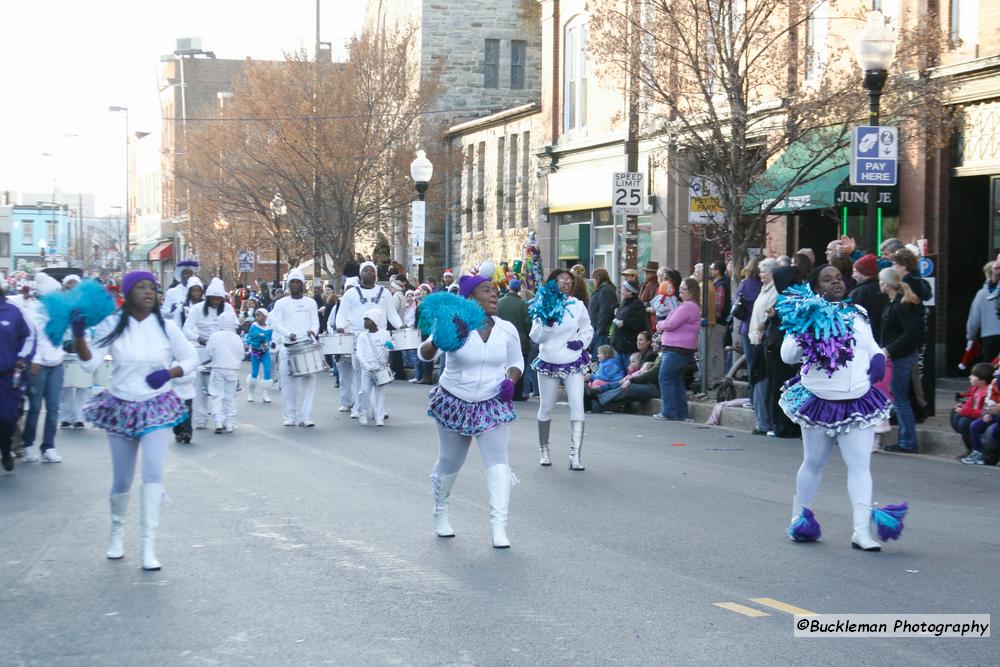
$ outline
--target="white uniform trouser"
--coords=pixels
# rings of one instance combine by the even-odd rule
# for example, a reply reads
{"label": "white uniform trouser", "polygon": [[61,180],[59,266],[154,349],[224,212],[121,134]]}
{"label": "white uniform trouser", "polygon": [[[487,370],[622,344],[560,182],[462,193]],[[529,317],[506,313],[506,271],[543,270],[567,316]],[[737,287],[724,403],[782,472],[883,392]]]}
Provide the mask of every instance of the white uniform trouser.
{"label": "white uniform trouser", "polygon": [[354,373],[352,361],[353,355],[339,355],[338,360],[336,363],[340,381],[340,402],[341,406],[349,408],[354,407],[356,400],[356,395],[354,391]]}
{"label": "white uniform trouser", "polygon": [[[208,375],[199,371],[194,374],[194,389],[195,393],[192,404],[192,422],[195,427],[201,427],[207,424],[210,409],[209,398],[206,394],[208,387]],[[199,366],[209,359],[208,354],[203,346],[195,346],[198,357]]]}
{"label": "white uniform trouser", "polygon": [[90,393],[90,388],[65,387],[65,385],[62,390],[60,402],[60,411],[61,421],[71,423],[84,422],[83,413],[83,408]]}
{"label": "white uniform trouser", "polygon": [[796,482],[796,495],[803,506],[810,507],[821,480],[823,471],[835,444],[839,445],[841,454],[847,468],[847,486],[852,505],[862,504],[867,506],[871,504],[873,484],[870,469],[871,450],[874,437],[874,427],[852,430],[848,433],[841,433],[829,437],[822,428],[802,427],[803,445],[803,461],[798,472]]}
{"label": "white uniform trouser", "polygon": [[[583,374],[579,372],[574,372],[564,379],[564,383],[569,404],[571,421],[585,421],[584,398],[584,385]],[[540,373],[537,374],[540,401],[537,419],[541,421],[551,421],[550,413],[556,402],[558,395],[560,379]]]}
{"label": "white uniform trouser", "polygon": [[226,369],[212,369],[209,378],[209,391],[211,396],[212,412],[217,426],[233,427],[235,421],[236,411],[235,398],[239,371]]}
{"label": "white uniform trouser", "polygon": [[351,413],[355,415],[360,414],[359,397],[361,386],[362,377],[364,370],[360,361],[359,355],[355,354],[351,356],[352,368],[352,378],[351,397],[354,408]]}
{"label": "white uniform trouser", "polygon": [[362,370],[361,377],[361,385],[358,392],[358,401],[356,405],[356,409],[359,414],[366,415],[372,414],[376,419],[381,420],[385,416],[384,405],[385,388],[376,384],[372,378],[370,372]]}
{"label": "white uniform trouser", "polygon": [[[283,406],[283,416],[285,420],[289,420],[299,423],[311,420],[311,416],[316,382],[316,373],[297,377],[291,375],[288,360],[288,353],[279,355],[279,371],[281,382],[281,390]],[[296,405],[300,400],[301,406]]]}

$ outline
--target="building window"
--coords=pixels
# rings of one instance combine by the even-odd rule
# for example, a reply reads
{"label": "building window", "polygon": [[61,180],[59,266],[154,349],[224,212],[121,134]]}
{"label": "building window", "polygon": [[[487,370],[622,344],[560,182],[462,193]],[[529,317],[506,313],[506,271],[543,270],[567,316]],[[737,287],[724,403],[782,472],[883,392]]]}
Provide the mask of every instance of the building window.
{"label": "building window", "polygon": [[506,199],[508,223],[510,227],[515,227],[518,221],[517,210],[517,201],[519,173],[518,171],[519,149],[518,143],[519,135],[515,133],[511,135],[509,145],[509,173],[508,186],[506,194]]}
{"label": "building window", "polygon": [[825,69],[827,50],[827,30],[829,19],[829,3],[825,0],[812,5],[810,9],[810,16],[806,22],[806,58],[805,81],[816,81],[821,78]]}
{"label": "building window", "polygon": [[476,230],[481,232],[484,231],[485,213],[485,154],[486,146],[485,142],[479,142],[477,150],[477,158],[476,162],[477,180],[475,208],[476,208]]}
{"label": "building window", "polygon": [[529,211],[529,194],[530,190],[529,185],[530,143],[530,133],[526,131],[522,133],[521,148],[522,152],[521,167],[521,227],[527,227],[529,223],[528,219]]}
{"label": "building window", "polygon": [[580,19],[574,19],[564,29],[564,62],[565,80],[563,96],[564,131],[570,131],[587,126],[587,59],[586,55],[587,43],[587,25]]}
{"label": "building window", "polygon": [[22,245],[34,245],[33,222],[32,220],[22,220]]}
{"label": "building window", "polygon": [[465,206],[463,211],[466,221],[466,226],[467,232],[471,234],[472,230],[472,213],[474,204],[473,199],[473,178],[474,162],[473,147],[470,143],[466,148],[465,162],[466,176],[464,184],[465,190]]}
{"label": "building window", "polygon": [[7,258],[11,256],[10,237],[10,233],[0,233],[0,257]]}
{"label": "building window", "polygon": [[975,47],[978,43],[979,13],[979,0],[951,0],[950,15],[950,36],[952,44],[956,46]]}
{"label": "building window", "polygon": [[495,219],[496,230],[504,227],[505,208],[504,203],[506,172],[505,171],[506,141],[505,137],[499,137],[497,143],[496,186]]}
{"label": "building window", "polygon": [[525,66],[526,48],[527,42],[522,40],[512,40],[511,45],[511,89],[523,89],[525,85]]}
{"label": "building window", "polygon": [[57,222],[53,221],[47,221],[47,242],[49,245],[49,247],[54,247],[57,243]]}
{"label": "building window", "polygon": [[498,88],[500,41],[496,39],[487,39],[485,42],[484,65],[484,88]]}

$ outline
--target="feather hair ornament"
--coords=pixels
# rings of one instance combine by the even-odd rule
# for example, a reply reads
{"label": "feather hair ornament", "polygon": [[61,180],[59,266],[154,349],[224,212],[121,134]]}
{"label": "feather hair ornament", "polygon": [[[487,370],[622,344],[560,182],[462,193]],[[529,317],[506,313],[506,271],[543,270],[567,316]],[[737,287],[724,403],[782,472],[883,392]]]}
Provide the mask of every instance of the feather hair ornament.
{"label": "feather hair ornament", "polygon": [[486,312],[474,301],[446,292],[438,292],[425,297],[421,303],[418,326],[422,333],[432,336],[435,346],[446,352],[456,351],[463,346],[472,332],[481,328],[485,322]]}
{"label": "feather hair ornament", "polygon": [[793,336],[803,351],[803,373],[812,368],[819,368],[830,376],[854,357],[853,347],[854,339],[854,315],[859,312],[854,305],[843,302],[831,302],[814,293],[808,284],[790,286],[776,299],[775,310],[781,318],[780,329],[788,335]]}
{"label": "feather hair ornament", "polygon": [[40,300],[45,307],[48,318],[44,332],[55,347],[61,345],[66,331],[71,322],[73,311],[78,311],[83,317],[87,328],[95,326],[118,309],[113,295],[100,283],[91,279],[85,279],[68,291],[59,291],[43,296]]}
{"label": "feather hair ornament", "polygon": [[567,308],[568,297],[559,290],[555,280],[551,280],[539,287],[529,307],[529,316],[534,320],[538,320],[549,326],[561,323],[566,312]]}

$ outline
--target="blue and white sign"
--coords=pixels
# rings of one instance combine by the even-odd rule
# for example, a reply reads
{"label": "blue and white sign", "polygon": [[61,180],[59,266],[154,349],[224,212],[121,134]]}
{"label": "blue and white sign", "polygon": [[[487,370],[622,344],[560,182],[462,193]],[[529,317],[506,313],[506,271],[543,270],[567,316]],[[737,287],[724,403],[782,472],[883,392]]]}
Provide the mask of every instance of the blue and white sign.
{"label": "blue and white sign", "polygon": [[933,261],[927,257],[920,257],[918,260],[918,272],[921,277],[929,277],[933,275],[935,267]]}
{"label": "blue and white sign", "polygon": [[853,129],[850,181],[851,186],[893,186],[897,184],[898,170],[898,128],[890,126],[860,126]]}

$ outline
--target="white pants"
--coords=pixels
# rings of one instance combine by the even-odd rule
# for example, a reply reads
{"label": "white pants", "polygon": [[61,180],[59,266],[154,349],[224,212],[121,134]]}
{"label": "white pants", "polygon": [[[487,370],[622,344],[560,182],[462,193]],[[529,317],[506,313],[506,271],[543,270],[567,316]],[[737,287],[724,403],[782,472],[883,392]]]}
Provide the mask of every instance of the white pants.
{"label": "white pants", "polygon": [[358,392],[358,401],[355,406],[358,413],[362,415],[371,415],[378,420],[382,420],[385,414],[384,405],[385,387],[377,385],[372,378],[370,372],[362,370],[361,377],[361,385]]}
{"label": "white pants", "polygon": [[[193,381],[195,394],[192,400],[192,422],[195,427],[202,427],[206,425],[210,411],[210,400],[206,393],[208,389],[208,379],[209,375],[196,370]],[[208,360],[208,355],[204,347],[196,346],[199,366]]]}
{"label": "white pants", "polygon": [[340,402],[341,406],[349,408],[354,407],[356,400],[356,395],[354,391],[354,371],[352,361],[353,355],[339,355],[339,359],[336,363],[340,380]]}
{"label": "white pants", "polygon": [[350,390],[351,404],[353,406],[352,413],[354,415],[360,414],[359,395],[361,388],[362,377],[364,370],[359,359],[359,355],[355,354],[351,356],[352,372],[351,386]]}
{"label": "white pants", "polygon": [[170,428],[162,428],[150,432],[138,438],[130,438],[108,433],[113,471],[111,494],[121,494],[129,491],[133,480],[138,452],[142,449],[142,484],[163,484],[165,460],[169,441],[172,432]]}
{"label": "white pants", "polygon": [[[579,372],[574,372],[564,379],[565,387],[569,404],[571,421],[585,421],[584,398],[584,385],[583,374]],[[538,373],[539,396],[540,400],[537,417],[538,421],[551,421],[550,413],[556,402],[558,395],[560,380],[559,378]]]}
{"label": "white pants", "polygon": [[291,375],[288,360],[288,354],[280,354],[279,373],[280,377],[284,419],[298,423],[310,421],[316,382],[316,373],[297,377]]}
{"label": "white pants", "polygon": [[849,433],[829,436],[820,428],[802,427],[803,445],[803,461],[798,472],[796,482],[796,495],[803,506],[810,507],[821,480],[823,471],[835,444],[839,445],[842,457],[847,467],[847,486],[852,506],[858,504],[870,505],[872,497],[872,480],[870,470],[870,462],[874,431],[874,427],[853,430]]}
{"label": "white pants", "polygon": [[61,421],[71,423],[84,422],[83,413],[84,406],[90,394],[90,388],[84,388],[66,387],[64,386],[62,390],[60,404],[60,411]]}
{"label": "white pants", "polygon": [[212,410],[216,426],[234,427],[236,412],[235,397],[239,370],[219,369],[212,369],[209,378],[209,390],[211,398]]}

